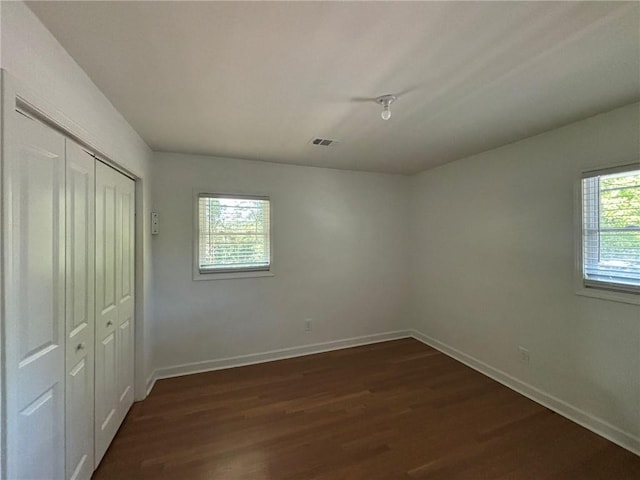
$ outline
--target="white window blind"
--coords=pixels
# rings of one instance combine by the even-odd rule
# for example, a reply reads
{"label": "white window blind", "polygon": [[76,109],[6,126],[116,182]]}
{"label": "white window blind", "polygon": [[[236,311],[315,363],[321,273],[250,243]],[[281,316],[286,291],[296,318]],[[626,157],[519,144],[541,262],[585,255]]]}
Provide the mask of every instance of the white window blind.
{"label": "white window blind", "polygon": [[584,175],[582,182],[582,258],[583,282],[586,287],[602,288],[635,293],[640,293],[640,169],[628,167],[623,169],[593,172]]}
{"label": "white window blind", "polygon": [[209,273],[257,271],[266,271],[270,269],[271,259],[270,228],[270,202],[267,197],[222,195],[216,194],[200,194],[198,198],[198,266],[201,273]]}

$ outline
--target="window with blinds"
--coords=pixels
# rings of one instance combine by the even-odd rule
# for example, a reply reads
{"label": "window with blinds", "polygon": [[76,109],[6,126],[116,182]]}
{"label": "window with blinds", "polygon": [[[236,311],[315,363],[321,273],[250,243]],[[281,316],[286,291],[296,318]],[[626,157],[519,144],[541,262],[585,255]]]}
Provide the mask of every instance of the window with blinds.
{"label": "window with blinds", "polygon": [[198,265],[200,273],[213,273],[259,271],[269,271],[271,263],[270,223],[270,202],[267,197],[211,194],[199,194],[198,199]]}
{"label": "window with blinds", "polygon": [[583,176],[582,183],[582,268],[583,282],[586,287],[600,288],[635,293],[640,293],[640,169],[636,166],[588,173]]}

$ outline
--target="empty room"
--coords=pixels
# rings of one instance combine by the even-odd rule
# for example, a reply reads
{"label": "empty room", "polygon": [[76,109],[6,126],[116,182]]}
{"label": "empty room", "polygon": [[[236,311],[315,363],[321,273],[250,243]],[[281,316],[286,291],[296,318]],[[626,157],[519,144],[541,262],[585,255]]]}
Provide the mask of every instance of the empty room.
{"label": "empty room", "polygon": [[10,480],[162,480],[640,480],[640,2],[162,1],[0,1],[0,239],[0,478]]}

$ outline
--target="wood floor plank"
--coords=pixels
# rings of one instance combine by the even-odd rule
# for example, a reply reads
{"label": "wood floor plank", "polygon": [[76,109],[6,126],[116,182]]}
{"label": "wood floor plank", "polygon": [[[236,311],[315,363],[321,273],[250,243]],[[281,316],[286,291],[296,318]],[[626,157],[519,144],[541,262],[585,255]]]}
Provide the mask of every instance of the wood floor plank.
{"label": "wood floor plank", "polygon": [[406,339],[285,360],[158,381],[149,398],[134,405],[93,478],[100,479],[340,480],[444,479],[449,480],[551,480],[640,479],[640,458],[414,339]]}

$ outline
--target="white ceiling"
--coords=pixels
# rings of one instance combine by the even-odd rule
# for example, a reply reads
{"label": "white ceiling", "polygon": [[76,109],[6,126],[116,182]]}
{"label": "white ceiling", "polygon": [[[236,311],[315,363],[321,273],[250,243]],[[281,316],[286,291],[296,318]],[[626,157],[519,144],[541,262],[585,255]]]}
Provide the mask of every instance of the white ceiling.
{"label": "white ceiling", "polygon": [[[572,2],[459,2],[348,2],[31,2],[27,3],[153,150],[182,152],[369,171],[411,173],[521,139],[597,113],[640,100],[640,3]],[[393,118],[386,122],[380,119],[381,106],[361,99],[388,93],[401,94],[392,106]],[[320,147],[308,144],[316,136],[340,140],[336,146]]]}

